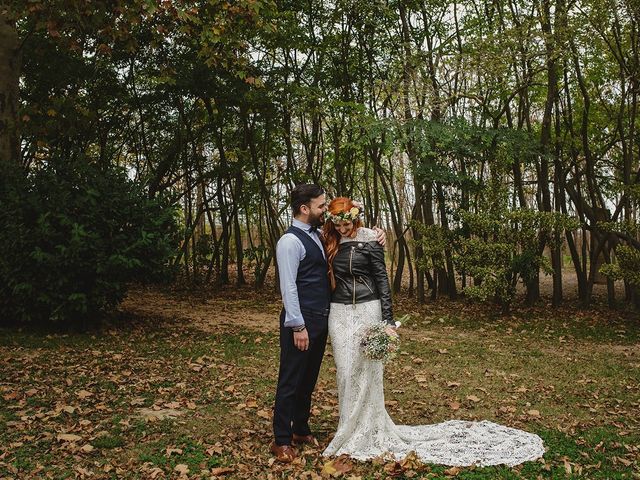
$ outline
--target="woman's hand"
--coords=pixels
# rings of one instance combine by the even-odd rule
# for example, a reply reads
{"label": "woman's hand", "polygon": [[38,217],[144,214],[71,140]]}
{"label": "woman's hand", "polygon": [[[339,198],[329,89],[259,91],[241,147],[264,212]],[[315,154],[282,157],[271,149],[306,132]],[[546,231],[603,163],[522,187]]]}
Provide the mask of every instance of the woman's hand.
{"label": "woman's hand", "polygon": [[373,230],[375,231],[376,235],[376,240],[383,248],[386,244],[386,232],[382,229],[374,225]]}
{"label": "woman's hand", "polygon": [[[380,228],[376,226],[372,227],[376,234],[376,240],[383,248],[386,244],[386,232]],[[354,206],[362,211],[364,207],[363,203],[357,200],[352,200],[352,203]]]}

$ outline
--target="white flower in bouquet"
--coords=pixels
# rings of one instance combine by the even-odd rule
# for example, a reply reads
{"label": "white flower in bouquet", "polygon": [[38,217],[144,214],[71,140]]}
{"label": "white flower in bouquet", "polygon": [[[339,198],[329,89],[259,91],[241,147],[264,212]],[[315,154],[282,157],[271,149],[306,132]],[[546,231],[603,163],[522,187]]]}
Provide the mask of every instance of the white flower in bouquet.
{"label": "white flower in bouquet", "polygon": [[364,355],[367,359],[379,361],[386,363],[394,357],[399,349],[399,345],[400,341],[398,336],[394,333],[389,333],[388,326],[382,323],[377,323],[372,325],[367,326],[362,329],[360,344]]}

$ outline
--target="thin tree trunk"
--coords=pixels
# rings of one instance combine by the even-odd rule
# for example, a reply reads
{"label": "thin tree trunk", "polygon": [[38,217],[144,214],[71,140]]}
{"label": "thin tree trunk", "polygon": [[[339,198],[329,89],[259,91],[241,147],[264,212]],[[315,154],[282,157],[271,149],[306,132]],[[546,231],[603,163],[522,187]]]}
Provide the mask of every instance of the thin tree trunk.
{"label": "thin tree trunk", "polygon": [[19,81],[22,64],[22,56],[20,46],[20,40],[15,26],[9,19],[5,17],[4,8],[0,5],[0,164],[21,165],[20,152],[20,139],[18,114],[19,96]]}

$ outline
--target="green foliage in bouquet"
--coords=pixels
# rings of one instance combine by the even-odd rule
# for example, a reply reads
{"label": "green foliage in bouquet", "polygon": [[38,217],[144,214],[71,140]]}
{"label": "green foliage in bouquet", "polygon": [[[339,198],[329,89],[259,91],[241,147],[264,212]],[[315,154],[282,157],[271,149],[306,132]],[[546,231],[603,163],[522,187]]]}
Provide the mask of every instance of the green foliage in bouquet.
{"label": "green foliage in bouquet", "polygon": [[143,188],[129,179],[124,171],[112,168],[102,168],[82,162],[72,162],[61,165],[50,165],[28,173],[16,168],[4,167],[0,181],[0,244],[4,245],[0,263],[0,316],[4,321],[47,322],[91,321],[120,302],[124,298],[128,282],[162,280],[170,277],[172,271],[168,266],[177,244],[177,223],[174,209],[161,199],[149,199]]}
{"label": "green foliage in bouquet", "polygon": [[360,344],[364,355],[367,359],[386,363],[396,356],[399,349],[400,340],[398,336],[389,334],[387,331],[388,326],[383,323],[377,323],[365,326],[361,331],[361,337]]}

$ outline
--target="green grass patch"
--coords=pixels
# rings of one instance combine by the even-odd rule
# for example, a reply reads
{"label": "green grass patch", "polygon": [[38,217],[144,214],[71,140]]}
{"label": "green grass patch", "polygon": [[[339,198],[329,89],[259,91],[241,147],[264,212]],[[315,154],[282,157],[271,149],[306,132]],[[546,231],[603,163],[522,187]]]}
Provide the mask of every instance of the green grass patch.
{"label": "green grass patch", "polygon": [[125,445],[125,441],[121,436],[117,435],[103,435],[98,437],[91,442],[95,448],[104,449],[111,449],[121,447]]}

